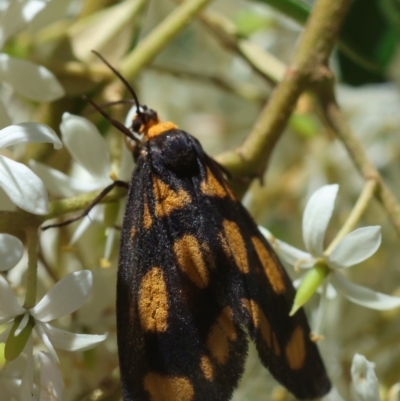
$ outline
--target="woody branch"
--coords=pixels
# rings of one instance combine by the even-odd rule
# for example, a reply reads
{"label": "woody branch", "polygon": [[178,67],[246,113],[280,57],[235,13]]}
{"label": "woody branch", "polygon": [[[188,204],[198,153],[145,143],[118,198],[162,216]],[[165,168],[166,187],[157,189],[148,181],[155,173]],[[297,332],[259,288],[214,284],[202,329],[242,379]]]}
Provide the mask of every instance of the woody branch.
{"label": "woody branch", "polygon": [[[334,90],[334,77],[328,66],[328,61],[339,32],[341,24],[352,0],[317,0],[297,47],[287,68],[283,79],[276,88],[269,101],[263,109],[250,134],[239,148],[221,155],[217,160],[236,176],[247,177],[262,176],[265,171],[272,153],[296,105],[299,96],[306,90],[310,90],[315,93],[322,109],[325,124],[335,132],[339,140],[343,143],[355,165],[365,180],[376,180],[376,188],[374,194],[384,207],[398,235],[400,236],[400,206],[391,190],[387,186],[377,170],[367,158],[361,145],[350,128],[336,101]],[[238,191],[246,189],[247,185],[243,185]]]}

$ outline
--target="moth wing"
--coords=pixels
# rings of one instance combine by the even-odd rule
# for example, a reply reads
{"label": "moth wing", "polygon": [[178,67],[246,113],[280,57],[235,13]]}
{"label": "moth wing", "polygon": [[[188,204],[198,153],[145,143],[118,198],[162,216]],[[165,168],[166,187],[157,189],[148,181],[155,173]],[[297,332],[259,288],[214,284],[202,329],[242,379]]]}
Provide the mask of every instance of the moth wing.
{"label": "moth wing", "polygon": [[201,220],[195,218],[201,215],[194,194],[186,191],[184,183],[166,170],[161,170],[163,177],[158,176],[147,163],[138,164],[133,177],[123,227],[117,289],[117,317],[118,341],[122,387],[125,401],[228,401],[242,373],[247,350],[247,337],[241,325],[235,320],[232,306],[219,303],[210,284],[214,277],[206,261],[214,258],[205,240]]}
{"label": "moth wing", "polygon": [[222,263],[222,265],[229,264],[234,267],[226,272],[226,281],[230,287],[225,290],[235,298],[231,300],[235,315],[247,328],[249,335],[255,343],[262,363],[267,367],[275,378],[279,382],[300,399],[310,399],[324,396],[330,389],[330,382],[328,378],[316,344],[310,340],[310,329],[304,311],[300,309],[293,317],[289,316],[293,303],[295,291],[289,277],[275,253],[259,231],[255,223],[244,207],[233,196],[222,176],[219,166],[211,159],[207,158],[205,162],[206,176],[204,183],[208,186],[209,197],[206,201],[215,210],[219,210],[223,218],[221,232],[217,239],[226,256],[231,261]]}

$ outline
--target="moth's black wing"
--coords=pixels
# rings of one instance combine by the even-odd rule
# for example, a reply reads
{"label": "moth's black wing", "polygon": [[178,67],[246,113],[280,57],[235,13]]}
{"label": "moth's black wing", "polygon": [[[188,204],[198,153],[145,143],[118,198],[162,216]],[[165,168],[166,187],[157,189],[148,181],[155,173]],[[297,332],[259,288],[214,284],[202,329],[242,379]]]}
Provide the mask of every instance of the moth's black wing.
{"label": "moth's black wing", "polygon": [[122,231],[117,291],[117,316],[118,344],[124,401],[228,401],[243,371],[247,348],[247,338],[243,328],[234,316],[233,305],[228,295],[221,297],[215,295],[224,287],[217,281],[218,255],[214,253],[211,233],[212,227],[206,227],[207,221],[220,220],[220,216],[204,215],[196,185],[201,182],[199,164],[189,136],[177,131],[171,141],[164,137],[152,139],[144,146],[132,179]]}
{"label": "moth's black wing", "polygon": [[304,313],[300,310],[292,319],[288,316],[293,300],[294,292],[290,280],[245,210],[235,198],[222,178],[219,166],[208,157],[194,138],[182,131],[172,130],[151,139],[143,147],[132,180],[123,227],[118,278],[117,301],[117,320],[119,352],[124,401],[228,401],[242,373],[247,349],[245,328],[256,343],[262,361],[277,379],[299,398],[314,398],[328,392],[330,384],[316,346],[308,339],[309,329]]}
{"label": "moth's black wing", "polygon": [[[295,292],[290,279],[272,248],[258,230],[257,226],[244,207],[232,195],[221,173],[219,166],[206,155],[203,157],[205,170],[199,175],[206,175],[204,182],[208,183],[209,193],[203,197],[202,210],[209,208],[209,213],[217,213],[223,217],[219,239],[221,246],[230,261],[218,264],[222,269],[229,265],[224,275],[230,278],[224,281],[230,286],[225,290],[234,296],[232,306],[236,318],[247,327],[250,337],[254,340],[261,360],[276,379],[299,399],[311,399],[323,396],[329,392],[331,386],[318,350],[316,344],[310,340],[310,329],[304,311],[300,309],[293,317],[288,316],[293,304]],[[221,188],[225,189],[225,196]]]}

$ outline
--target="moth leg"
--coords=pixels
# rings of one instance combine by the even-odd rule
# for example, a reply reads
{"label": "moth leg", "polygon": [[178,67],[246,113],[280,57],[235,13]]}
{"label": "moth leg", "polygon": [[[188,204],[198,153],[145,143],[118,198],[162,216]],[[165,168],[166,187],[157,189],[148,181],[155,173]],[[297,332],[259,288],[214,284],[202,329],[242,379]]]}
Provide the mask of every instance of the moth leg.
{"label": "moth leg", "polygon": [[102,190],[84,210],[78,215],[59,223],[48,225],[41,228],[43,231],[52,228],[60,227],[68,225],[82,218],[88,214],[92,208],[96,205],[110,192],[116,187],[120,187],[129,188],[129,183],[119,180],[117,180]]}

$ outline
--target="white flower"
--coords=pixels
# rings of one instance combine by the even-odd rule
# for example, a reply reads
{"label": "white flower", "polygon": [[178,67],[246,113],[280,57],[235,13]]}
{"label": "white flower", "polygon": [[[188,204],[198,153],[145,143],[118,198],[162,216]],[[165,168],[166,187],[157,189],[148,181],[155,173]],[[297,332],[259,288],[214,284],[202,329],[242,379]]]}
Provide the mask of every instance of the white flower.
{"label": "white flower", "polygon": [[[84,168],[77,172],[81,179],[74,179],[59,171],[48,167],[42,164],[32,161],[30,163],[31,168],[41,177],[49,191],[54,194],[60,196],[69,196],[105,188],[112,183],[110,176],[111,169],[110,154],[106,142],[94,124],[85,118],[68,113],[64,113],[60,127],[63,142],[66,147],[78,166]],[[93,221],[101,221],[104,214],[104,205],[97,205],[90,211],[89,215],[84,217],[75,231],[71,239],[71,245],[75,243],[82,235]],[[111,244],[105,247],[110,250],[115,235],[107,235],[107,242]],[[107,253],[104,257],[108,259],[109,255]]]}
{"label": "white flower", "polygon": [[[58,362],[58,357],[54,349],[57,348],[69,351],[85,350],[93,347],[106,339],[106,335],[96,335],[78,334],[59,329],[47,323],[50,321],[72,313],[82,306],[88,300],[92,286],[92,273],[87,270],[72,273],[66,276],[52,287],[36,306],[28,310],[19,305],[18,301],[8,283],[4,277],[0,276],[0,324],[10,323],[14,323],[15,318],[23,316],[18,328],[15,331],[14,336],[18,336],[27,326],[32,317],[34,321],[34,329],[45,345],[56,362]],[[0,335],[0,342],[5,342],[10,340],[8,338],[11,331],[11,326]]]}
{"label": "white flower", "polygon": [[[0,378],[0,392],[2,401],[12,401],[16,400],[23,401],[62,401],[63,382],[60,370],[57,365],[49,354],[41,351],[35,354],[33,352],[32,340],[30,337],[23,351],[17,359],[8,363],[2,371]],[[34,380],[35,375],[34,373],[36,365],[39,365],[40,374],[39,381],[35,383]]]}
{"label": "white flower", "polygon": [[[48,199],[46,190],[43,183],[27,166],[0,155],[0,210],[12,210],[13,206],[10,201],[22,209],[35,214],[46,214],[48,210]],[[35,123],[23,123],[12,125],[0,130],[0,149],[17,144],[31,142],[47,142],[52,143],[56,149],[61,148],[62,144],[54,131],[49,127],[43,124]]]}
{"label": "white flower", "polygon": [[[105,188],[113,182],[110,177],[112,170],[110,158],[110,153],[106,142],[95,125],[85,118],[68,113],[64,113],[60,127],[63,142],[78,166],[84,168],[78,171],[79,179],[72,178],[61,172],[44,165],[37,162],[31,161],[30,166],[35,173],[42,179],[50,193],[59,196],[72,196],[78,194]],[[103,221],[104,213],[104,205],[97,205],[90,211],[89,215],[82,219],[71,240],[71,244],[76,242],[93,221]],[[127,179],[126,171],[131,172],[133,163],[126,162],[126,158],[132,160],[132,156],[124,147],[122,158],[119,179]],[[107,230],[107,242],[106,242],[104,259],[108,260],[111,253],[115,235],[115,231],[111,228]]]}
{"label": "white flower", "polygon": [[374,370],[375,364],[370,362],[362,355],[356,353],[353,358],[351,369],[351,372],[353,387],[360,401],[380,401],[379,387],[379,383],[376,375]]}
{"label": "white flower", "polygon": [[306,205],[303,217],[303,239],[307,252],[298,249],[284,242],[274,238],[265,229],[261,228],[267,238],[274,244],[279,255],[287,262],[295,267],[308,268],[321,264],[329,269],[329,274],[327,278],[339,292],[353,302],[372,309],[383,310],[394,308],[400,306],[400,298],[386,295],[355,284],[346,279],[339,269],[346,268],[359,263],[370,257],[379,248],[381,241],[380,226],[370,226],[357,229],[344,237],[329,253],[323,251],[323,243],[326,230],[334,208],[334,204],[339,187],[336,183],[322,187],[313,194]]}
{"label": "white flower", "polygon": [[[0,53],[0,81],[8,85],[15,91],[31,100],[40,101],[53,101],[65,95],[64,90],[56,78],[49,70],[44,67],[25,60],[22,60],[12,57],[5,53]],[[19,32],[43,10],[49,2],[45,0],[17,0],[8,2],[7,6],[2,10],[0,28],[0,48],[2,48],[7,40],[12,36]],[[8,113],[3,103],[0,101],[0,128],[7,126],[11,123]]]}

